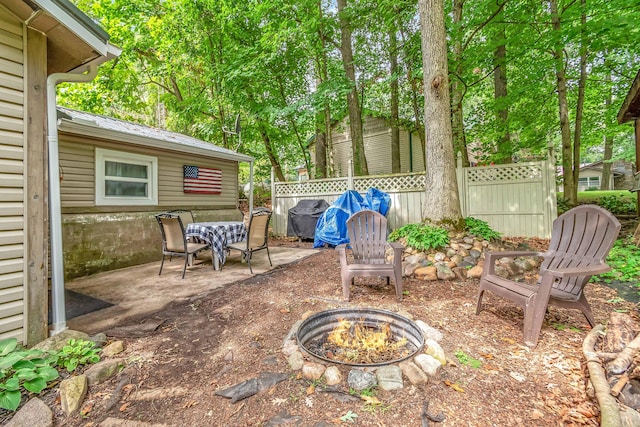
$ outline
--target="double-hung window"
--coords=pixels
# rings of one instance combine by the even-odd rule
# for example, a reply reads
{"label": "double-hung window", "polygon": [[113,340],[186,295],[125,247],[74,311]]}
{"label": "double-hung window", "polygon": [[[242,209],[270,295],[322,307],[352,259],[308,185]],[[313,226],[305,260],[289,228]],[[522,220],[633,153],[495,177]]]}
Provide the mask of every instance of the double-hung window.
{"label": "double-hung window", "polygon": [[157,194],[158,170],[156,157],[96,148],[95,154],[96,176],[96,205],[157,205]]}

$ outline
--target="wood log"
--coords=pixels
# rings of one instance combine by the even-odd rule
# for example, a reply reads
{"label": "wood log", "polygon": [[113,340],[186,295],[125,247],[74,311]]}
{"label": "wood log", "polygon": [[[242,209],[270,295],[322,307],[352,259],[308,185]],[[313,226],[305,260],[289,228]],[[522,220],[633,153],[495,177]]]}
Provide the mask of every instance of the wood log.
{"label": "wood log", "polygon": [[608,373],[616,375],[625,372],[629,367],[633,361],[636,355],[640,354],[640,335],[638,335],[619,353],[617,358],[607,364],[606,367]]}
{"label": "wood log", "polygon": [[612,312],[608,321],[606,333],[603,343],[602,351],[615,353],[621,351],[633,340],[637,333],[637,326],[633,319],[628,314],[616,312]]}
{"label": "wood log", "polygon": [[615,396],[617,397],[624,387],[628,382],[630,378],[625,372],[618,380],[615,384],[615,385],[611,387],[610,391],[611,395]]}
{"label": "wood log", "polygon": [[599,335],[604,335],[604,325],[596,325],[589,333],[583,342],[582,350],[586,360],[591,382],[594,388],[596,398],[600,407],[601,417],[600,427],[622,427],[622,422],[621,417],[619,412],[617,399],[610,394],[610,388],[605,376],[604,370],[595,350],[595,346]]}

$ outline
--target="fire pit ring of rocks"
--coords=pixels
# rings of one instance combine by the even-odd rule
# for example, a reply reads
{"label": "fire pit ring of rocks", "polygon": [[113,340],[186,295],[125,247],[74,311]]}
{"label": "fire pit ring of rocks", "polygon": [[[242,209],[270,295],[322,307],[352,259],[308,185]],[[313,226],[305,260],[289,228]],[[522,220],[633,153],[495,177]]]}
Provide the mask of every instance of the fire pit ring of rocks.
{"label": "fire pit ring of rocks", "polygon": [[[300,348],[309,355],[327,362],[359,367],[371,367],[382,366],[403,361],[411,357],[421,350],[424,345],[424,339],[423,334],[419,326],[409,319],[401,315],[387,310],[367,308],[339,308],[319,312],[312,315],[303,321],[297,330],[296,337]],[[392,336],[396,341],[406,337],[406,346],[407,352],[391,360],[385,360],[381,362],[363,363],[346,361],[327,357],[322,351],[318,351],[318,343],[326,340],[329,334],[339,326],[340,322],[345,320],[355,323],[359,323],[370,328],[378,328],[382,325],[389,325]]]}

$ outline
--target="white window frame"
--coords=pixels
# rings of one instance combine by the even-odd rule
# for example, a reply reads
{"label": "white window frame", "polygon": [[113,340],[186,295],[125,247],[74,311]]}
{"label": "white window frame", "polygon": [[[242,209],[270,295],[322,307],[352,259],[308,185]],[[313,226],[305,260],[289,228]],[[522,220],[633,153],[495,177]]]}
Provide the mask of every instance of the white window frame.
{"label": "white window frame", "polygon": [[[99,148],[95,148],[95,202],[97,206],[130,205],[158,205],[158,161],[156,157]],[[105,161],[111,161],[130,164],[143,165],[148,167],[149,174],[146,182],[148,186],[148,193],[146,197],[105,196]]]}

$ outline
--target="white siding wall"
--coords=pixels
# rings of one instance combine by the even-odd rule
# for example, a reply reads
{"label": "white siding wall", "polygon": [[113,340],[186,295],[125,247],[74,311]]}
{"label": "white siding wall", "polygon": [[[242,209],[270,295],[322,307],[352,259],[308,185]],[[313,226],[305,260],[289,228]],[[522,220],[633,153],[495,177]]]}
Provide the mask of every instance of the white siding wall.
{"label": "white siding wall", "polygon": [[24,341],[24,292],[25,270],[24,262],[25,246],[24,172],[25,144],[25,118],[23,29],[20,22],[12,18],[8,11],[0,5],[0,338],[15,337],[20,341]]}

